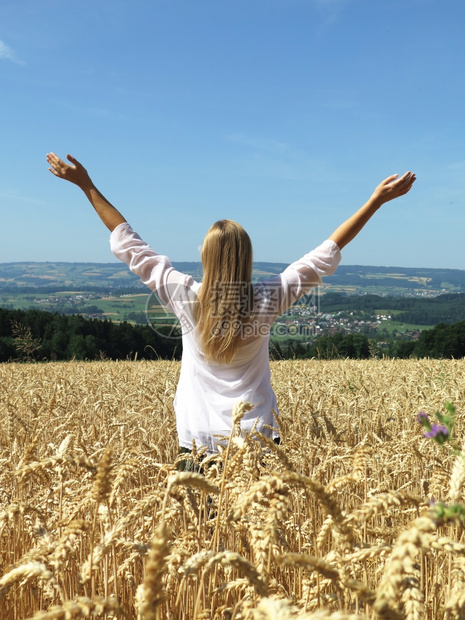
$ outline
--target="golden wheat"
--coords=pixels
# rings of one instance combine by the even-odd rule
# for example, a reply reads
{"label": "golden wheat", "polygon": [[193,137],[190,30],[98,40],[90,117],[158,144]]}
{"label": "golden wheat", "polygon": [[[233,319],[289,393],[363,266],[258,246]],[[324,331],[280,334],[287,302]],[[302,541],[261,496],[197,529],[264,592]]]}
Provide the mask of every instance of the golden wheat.
{"label": "golden wheat", "polygon": [[178,362],[84,362],[0,365],[0,618],[11,620],[93,617],[170,620],[292,618],[343,618],[456,619],[465,617],[465,545],[460,518],[434,519],[429,504],[462,502],[465,477],[463,460],[424,438],[416,419],[417,412],[441,410],[447,400],[457,405],[456,440],[464,446],[465,360],[385,360],[320,362],[311,360],[272,362],[272,382],[280,404],[279,431],[281,446],[254,431],[247,435],[240,434],[241,417],[250,405],[242,402],[231,412],[233,428],[225,449],[210,458],[196,445],[190,458],[193,471],[177,471],[178,450],[173,400],[180,369]]}

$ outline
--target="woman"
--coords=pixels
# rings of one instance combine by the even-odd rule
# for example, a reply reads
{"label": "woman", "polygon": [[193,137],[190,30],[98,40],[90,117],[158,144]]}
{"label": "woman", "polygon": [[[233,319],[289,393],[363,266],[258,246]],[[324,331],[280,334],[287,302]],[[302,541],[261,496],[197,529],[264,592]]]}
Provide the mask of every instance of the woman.
{"label": "woman", "polygon": [[202,248],[203,279],[201,285],[188,275],[176,271],[167,257],[157,253],[135,233],[120,212],[106,200],[93,183],[85,168],[74,157],[67,155],[70,165],[51,152],[47,158],[52,173],[79,186],[111,233],[110,242],[113,253],[128,265],[181,321],[183,350],[180,377],[174,403],[180,447],[189,450],[194,440],[197,447],[204,446],[209,454],[217,452],[221,437],[229,436],[232,424],[231,413],[234,403],[245,400],[254,406],[242,419],[242,429],[249,430],[253,427],[269,436],[274,422],[273,411],[278,412],[276,398],[271,386],[268,349],[270,328],[277,317],[322,280],[322,276],[333,274],[340,260],[340,252],[359,232],[381,205],[408,192],[415,181],[415,175],[409,172],[400,177],[392,175],[379,184],[368,201],[317,248],[292,264],[280,275],[252,286],[252,246],[246,231],[238,224],[230,220],[217,221],[207,233]]}

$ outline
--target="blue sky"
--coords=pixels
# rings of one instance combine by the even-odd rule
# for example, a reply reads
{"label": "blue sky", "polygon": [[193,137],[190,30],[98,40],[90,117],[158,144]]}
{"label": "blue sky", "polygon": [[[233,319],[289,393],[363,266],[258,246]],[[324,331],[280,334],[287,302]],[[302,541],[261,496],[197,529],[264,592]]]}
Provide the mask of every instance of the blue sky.
{"label": "blue sky", "polygon": [[256,261],[291,262],[322,241],[369,197],[376,185],[390,174],[413,170],[418,180],[409,195],[387,204],[343,252],[343,264],[425,267],[465,268],[464,219],[465,136],[464,105],[465,81],[464,0],[110,0],[1,0],[0,9],[1,140],[0,207],[3,220],[0,262],[33,261],[112,262],[107,232],[78,188],[53,177],[46,168],[45,153],[72,154],[87,167],[96,184],[152,246],[175,261],[199,260],[199,246],[212,221],[227,217],[241,222],[252,237]]}

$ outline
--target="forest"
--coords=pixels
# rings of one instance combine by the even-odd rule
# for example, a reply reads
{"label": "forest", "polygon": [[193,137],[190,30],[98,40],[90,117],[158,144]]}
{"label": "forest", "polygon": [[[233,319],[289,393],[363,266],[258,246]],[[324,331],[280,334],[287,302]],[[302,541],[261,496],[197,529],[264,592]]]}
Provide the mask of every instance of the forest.
{"label": "forest", "polygon": [[323,335],[316,338],[310,343],[305,345],[297,341],[289,341],[284,345],[272,342],[270,348],[272,359],[321,359],[325,360],[349,358],[354,359],[364,359],[386,357],[398,359],[420,358],[443,359],[459,359],[465,357],[465,320],[452,324],[440,323],[431,329],[422,331],[419,336],[418,340],[397,339],[381,340],[370,338],[362,334],[347,334],[340,332],[330,335]]}
{"label": "forest", "polygon": [[136,359],[180,359],[181,351],[181,339],[164,338],[147,325],[133,325],[127,322],[116,323],[109,320],[87,319],[79,315],[66,315],[37,310],[7,310],[0,308],[0,362],[15,360],[33,360],[50,361],[61,360]]}
{"label": "forest", "polygon": [[[79,315],[65,315],[37,310],[8,310],[0,308],[0,362],[17,361],[48,361],[116,359],[180,359],[182,351],[181,339],[172,337],[167,329],[165,337],[161,328],[156,332],[148,325],[134,325],[127,322],[117,323],[107,319],[87,319]],[[450,324],[442,322],[420,333],[417,340],[369,338],[363,334],[346,334],[342,332],[319,336],[307,343],[294,339],[279,342],[271,340],[270,345],[270,355],[272,359],[366,359],[375,357],[408,358],[465,358],[465,320]]]}

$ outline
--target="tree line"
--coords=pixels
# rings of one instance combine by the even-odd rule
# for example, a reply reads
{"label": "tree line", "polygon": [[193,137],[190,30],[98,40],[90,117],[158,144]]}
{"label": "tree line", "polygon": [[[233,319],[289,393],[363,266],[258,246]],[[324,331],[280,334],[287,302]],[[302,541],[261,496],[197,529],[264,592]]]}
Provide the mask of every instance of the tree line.
{"label": "tree line", "polygon": [[[87,319],[79,315],[65,315],[38,310],[9,310],[0,308],[0,362],[34,360],[47,360],[148,359],[180,359],[182,351],[181,339],[169,337],[168,327],[164,336],[160,328],[155,332],[150,325],[134,325],[127,322],[116,323],[106,319]],[[290,339],[284,342],[271,341],[270,352],[273,359],[305,358],[328,359],[346,358],[365,359],[384,355],[395,358],[423,357],[438,358],[465,358],[465,320],[452,324],[440,323],[431,329],[422,331],[417,340],[392,339],[380,341],[362,334],[349,334],[341,332],[320,336],[308,343]]]}
{"label": "tree line", "polygon": [[87,319],[79,315],[66,315],[38,310],[7,310],[0,307],[0,362],[15,360],[93,360],[105,358],[112,359],[179,359],[181,354],[181,338],[168,338],[155,331],[148,325],[133,325],[127,322],[116,323],[105,319]]}
{"label": "tree line", "polygon": [[364,359],[383,356],[403,359],[414,358],[457,359],[465,357],[465,320],[452,324],[440,323],[432,328],[421,332],[417,340],[397,339],[382,340],[370,338],[363,334],[348,334],[340,332],[330,335],[323,335],[318,337],[310,343],[288,340],[284,343],[272,343],[270,350],[272,357],[276,359],[286,359],[290,358],[305,359],[313,358],[326,360],[343,358]]}

